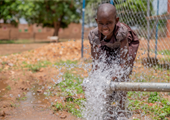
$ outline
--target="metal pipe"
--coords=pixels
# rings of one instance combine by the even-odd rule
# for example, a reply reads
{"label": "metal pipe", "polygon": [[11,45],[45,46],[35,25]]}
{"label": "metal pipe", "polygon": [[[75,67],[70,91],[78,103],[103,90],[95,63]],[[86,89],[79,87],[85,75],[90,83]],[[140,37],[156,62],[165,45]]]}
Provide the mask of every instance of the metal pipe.
{"label": "metal pipe", "polygon": [[81,58],[83,58],[83,53],[84,45],[83,47],[84,37],[84,23],[85,9],[85,0],[83,0],[82,11],[82,36],[81,49]]}
{"label": "metal pipe", "polygon": [[137,82],[139,83],[135,82],[131,83],[133,82],[111,82],[110,85],[110,89],[113,91],[137,91],[152,92],[170,92],[170,83],[149,83]]}

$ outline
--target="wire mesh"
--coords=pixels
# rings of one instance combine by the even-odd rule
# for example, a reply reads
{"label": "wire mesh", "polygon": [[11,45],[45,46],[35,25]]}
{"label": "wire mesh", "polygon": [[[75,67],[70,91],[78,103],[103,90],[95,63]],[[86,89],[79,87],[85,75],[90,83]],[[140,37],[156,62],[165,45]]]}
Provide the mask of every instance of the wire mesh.
{"label": "wire mesh", "polygon": [[[114,3],[116,7],[117,11],[117,16],[119,17],[119,21],[124,23],[130,26],[135,32],[138,36],[140,40],[140,45],[137,57],[136,58],[136,62],[141,63],[146,64],[151,66],[155,66],[156,63],[157,67],[162,68],[167,70],[170,66],[169,64],[170,62],[170,39],[169,41],[170,33],[169,34],[170,26],[170,19],[169,21],[170,16],[169,11],[170,13],[170,7],[168,7],[170,4],[167,0],[118,0],[114,0]],[[95,21],[97,9],[100,4],[105,3],[110,3],[110,0],[98,0],[96,1],[89,1],[89,5],[88,3],[86,7],[85,18],[85,38],[88,39],[87,36],[90,30],[96,27],[97,27],[97,25]]]}
{"label": "wire mesh", "polygon": [[[169,83],[170,79],[170,0],[113,0],[115,6],[117,10],[117,16],[119,17],[119,21],[124,23],[131,27],[132,30],[137,34],[140,41],[140,44],[136,58],[133,70],[131,77],[131,82],[160,82]],[[150,113],[150,110],[146,110],[151,108],[147,107],[151,101],[153,95],[157,96],[157,93],[152,93],[134,92],[133,94],[129,93],[130,103],[130,108],[133,112],[136,118],[141,119],[145,116],[144,120],[145,119],[162,119],[167,118],[168,114],[170,114],[170,111],[161,116],[157,115],[161,113],[155,113],[155,110],[160,110],[159,107],[164,107],[159,104],[162,100],[157,97],[153,103],[159,105],[154,108],[148,118],[148,113]],[[94,29],[97,25],[95,21],[97,9],[100,4],[105,3],[110,3],[110,0],[93,0],[89,2],[86,7],[85,14],[85,39],[89,39],[87,37],[90,30]],[[170,95],[168,93],[161,94],[163,99]],[[146,102],[140,102],[144,100]]]}

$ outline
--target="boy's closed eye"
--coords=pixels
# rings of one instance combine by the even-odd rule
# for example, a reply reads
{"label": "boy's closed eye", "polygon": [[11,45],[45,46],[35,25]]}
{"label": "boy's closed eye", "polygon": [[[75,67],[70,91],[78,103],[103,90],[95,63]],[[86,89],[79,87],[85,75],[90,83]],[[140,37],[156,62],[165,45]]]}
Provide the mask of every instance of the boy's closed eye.
{"label": "boy's closed eye", "polygon": [[106,23],[108,24],[112,24],[114,22],[110,21],[108,22]]}
{"label": "boy's closed eye", "polygon": [[108,22],[105,24],[101,22],[99,22],[99,25],[109,25],[113,23],[114,22]]}
{"label": "boy's closed eye", "polygon": [[103,25],[103,23],[99,22],[100,25]]}

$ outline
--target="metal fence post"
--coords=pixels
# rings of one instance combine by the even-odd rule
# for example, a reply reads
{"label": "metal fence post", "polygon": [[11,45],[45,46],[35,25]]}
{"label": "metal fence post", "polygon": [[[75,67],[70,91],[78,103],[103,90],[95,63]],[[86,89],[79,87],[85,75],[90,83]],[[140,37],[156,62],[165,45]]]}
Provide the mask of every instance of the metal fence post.
{"label": "metal fence post", "polygon": [[81,49],[81,58],[83,58],[83,53],[84,45],[83,47],[84,37],[84,22],[85,8],[85,0],[83,0],[82,11],[82,36]]}
{"label": "metal fence post", "polygon": [[[159,20],[156,27],[156,35],[155,48],[155,58],[157,58],[157,47],[158,35],[158,28]],[[159,0],[157,0],[157,17],[159,14]]]}
{"label": "metal fence post", "polygon": [[110,4],[114,5],[114,4],[113,0],[110,0]]}
{"label": "metal fence post", "polygon": [[[147,39],[147,44],[148,54],[147,52],[148,56],[147,54],[148,58],[151,57],[149,55],[150,47],[149,43],[150,39],[150,22],[148,18],[147,20],[147,30],[148,34]],[[150,0],[147,0],[147,17],[151,16],[150,15]]]}

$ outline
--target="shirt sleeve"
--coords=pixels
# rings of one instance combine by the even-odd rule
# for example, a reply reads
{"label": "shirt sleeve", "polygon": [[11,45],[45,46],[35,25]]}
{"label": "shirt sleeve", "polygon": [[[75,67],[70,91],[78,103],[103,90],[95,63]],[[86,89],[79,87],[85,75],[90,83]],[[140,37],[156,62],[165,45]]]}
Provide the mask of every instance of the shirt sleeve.
{"label": "shirt sleeve", "polygon": [[128,28],[122,24],[121,25],[121,26],[118,31],[116,37],[117,41],[120,42],[126,39],[127,38]]}
{"label": "shirt sleeve", "polygon": [[98,34],[98,29],[95,29],[91,30],[88,36],[89,41],[91,45],[99,45],[100,44],[100,40]]}
{"label": "shirt sleeve", "polygon": [[92,46],[92,42],[93,38],[92,31],[90,31],[90,33],[88,35],[89,42]]}
{"label": "shirt sleeve", "polygon": [[129,32],[128,30],[128,35],[127,36],[129,44],[129,56],[131,57],[130,60],[130,61],[133,66],[133,63],[136,57],[137,52],[139,45],[139,40],[135,32],[131,30]]}

